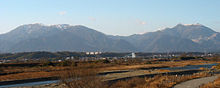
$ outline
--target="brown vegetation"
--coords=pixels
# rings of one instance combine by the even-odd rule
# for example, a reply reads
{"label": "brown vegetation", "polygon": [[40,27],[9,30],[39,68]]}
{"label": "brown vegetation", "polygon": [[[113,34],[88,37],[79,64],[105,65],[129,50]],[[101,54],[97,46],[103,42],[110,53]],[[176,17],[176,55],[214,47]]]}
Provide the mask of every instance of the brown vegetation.
{"label": "brown vegetation", "polygon": [[24,73],[11,74],[9,75],[0,76],[0,81],[7,81],[16,80],[31,79],[37,78],[52,77],[57,76],[57,75],[51,72],[26,72]]}
{"label": "brown vegetation", "polygon": [[170,88],[179,83],[182,82],[192,79],[204,77],[209,76],[209,74],[205,73],[201,73],[197,74],[189,75],[184,75],[176,76],[178,75],[174,76],[157,76],[153,78],[148,79],[146,80],[147,82],[146,88]]}
{"label": "brown vegetation", "polygon": [[[203,88],[220,88],[220,77],[218,78],[214,81],[207,84],[205,84],[202,86],[200,87]],[[218,70],[220,70],[220,64],[216,65],[218,66],[214,66],[211,68]]]}
{"label": "brown vegetation", "polygon": [[[149,61],[131,60],[126,61],[122,59],[118,60],[112,61],[111,62],[107,60],[87,61],[82,61],[76,62],[72,61],[54,62],[43,62],[33,67],[25,66],[26,64],[31,65],[31,63],[25,63],[20,67],[16,67],[5,64],[7,66],[5,67],[1,67],[1,69],[0,74],[4,74],[5,75],[0,75],[0,81],[9,81],[16,80],[29,79],[47,77],[61,77],[62,82],[68,86],[72,88],[72,86],[84,86],[88,87],[88,86],[97,88],[101,87],[102,88],[107,86],[108,87],[114,88],[116,87],[129,88],[129,86],[134,87],[134,86],[139,87],[144,85],[146,88],[146,85],[154,85],[152,84],[147,84],[146,80],[151,78],[142,79],[144,78],[135,78],[130,80],[124,81],[119,81],[119,83],[114,84],[111,86],[107,85],[103,85],[106,84],[102,81],[103,79],[94,75],[98,73],[106,71],[125,70],[135,70],[145,68],[160,67],[173,67],[189,65],[208,64],[206,63],[210,63],[206,61],[196,61],[192,60],[186,61],[180,61],[176,62],[168,61],[154,61],[156,62]],[[159,78],[160,79],[162,79],[166,80],[167,79],[163,78],[165,76],[162,76],[151,82],[150,83],[156,82],[160,82]],[[138,74],[141,72],[147,73],[149,71],[143,71],[137,70]],[[168,72],[170,71],[164,70],[159,70],[157,71],[164,72]],[[74,80],[73,79],[78,79],[76,80],[78,81]],[[21,64],[23,63],[18,63]],[[123,75],[125,74],[120,74]],[[157,84],[160,85],[162,84]]]}
{"label": "brown vegetation", "polygon": [[121,81],[119,81],[111,85],[110,86],[109,88],[144,88],[144,87],[146,84],[146,82],[144,78],[140,78],[136,77],[129,80]]}
{"label": "brown vegetation", "polygon": [[121,81],[119,81],[115,83],[111,86],[109,87],[114,88],[170,88],[179,83],[182,82],[192,79],[204,77],[209,76],[208,74],[204,73],[198,73],[200,74],[186,75],[182,75],[178,76],[172,75],[169,76],[165,75],[161,75],[155,76],[151,78],[133,78],[129,80]]}
{"label": "brown vegetation", "polygon": [[214,81],[204,85],[199,88],[220,88],[220,77]]}
{"label": "brown vegetation", "polygon": [[[204,77],[210,76],[210,75],[204,72],[191,75],[161,75],[155,76],[151,78],[133,78],[129,80],[119,81],[110,85],[106,85],[105,82],[103,82],[102,78],[95,75],[99,72],[97,69],[91,68],[74,68],[74,67],[69,70],[60,74],[61,80],[61,82],[65,84],[68,88],[170,88],[179,83],[182,82],[192,79]],[[165,72],[167,71],[165,70],[164,70]]]}
{"label": "brown vegetation", "polygon": [[61,81],[63,83],[69,88],[106,88],[103,81],[102,81],[101,77],[96,76],[96,75],[98,71],[94,69],[78,69],[70,68],[72,69],[65,72],[60,73]]}

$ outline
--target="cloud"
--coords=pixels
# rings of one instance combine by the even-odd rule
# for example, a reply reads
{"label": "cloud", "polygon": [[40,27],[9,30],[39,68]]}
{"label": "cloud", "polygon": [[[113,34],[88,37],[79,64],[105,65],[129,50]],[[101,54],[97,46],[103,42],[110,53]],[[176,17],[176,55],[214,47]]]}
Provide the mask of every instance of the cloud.
{"label": "cloud", "polygon": [[137,20],[138,24],[145,25],[148,23],[146,22],[141,20]]}
{"label": "cloud", "polygon": [[90,17],[89,20],[94,21],[96,21],[96,18],[92,17]]}
{"label": "cloud", "polygon": [[62,16],[68,13],[65,11],[60,11],[62,12],[57,13]]}
{"label": "cloud", "polygon": [[145,25],[147,23],[143,21],[139,24]]}

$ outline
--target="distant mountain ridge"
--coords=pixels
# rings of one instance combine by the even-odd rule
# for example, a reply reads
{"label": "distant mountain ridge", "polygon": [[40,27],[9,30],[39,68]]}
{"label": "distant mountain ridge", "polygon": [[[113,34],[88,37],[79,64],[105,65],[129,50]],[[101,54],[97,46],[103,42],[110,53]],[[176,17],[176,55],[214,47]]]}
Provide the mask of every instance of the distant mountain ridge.
{"label": "distant mountain ridge", "polygon": [[79,25],[75,26],[72,26],[68,24],[48,25],[40,24],[29,24],[25,25],[22,25],[7,33],[0,35],[0,52],[19,52],[42,51],[73,51],[80,52],[93,51],[116,52],[193,52],[216,51],[220,51],[220,33],[216,32],[209,28],[203,25],[199,24],[193,24],[187,25],[179,24],[172,28],[167,28],[163,30],[154,32],[150,32],[143,34],[139,34],[128,36],[117,36],[107,35],[90,28],[83,26]]}

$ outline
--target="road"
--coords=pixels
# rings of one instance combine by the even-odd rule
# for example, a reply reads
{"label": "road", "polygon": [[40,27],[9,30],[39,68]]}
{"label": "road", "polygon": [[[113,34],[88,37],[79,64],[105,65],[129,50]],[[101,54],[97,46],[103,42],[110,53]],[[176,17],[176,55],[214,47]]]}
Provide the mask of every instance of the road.
{"label": "road", "polygon": [[216,76],[207,77],[196,79],[191,80],[184,82],[181,83],[176,85],[177,86],[172,87],[175,88],[200,88],[198,87],[204,84],[208,84],[206,83],[212,82],[216,79],[218,78],[217,74]]}

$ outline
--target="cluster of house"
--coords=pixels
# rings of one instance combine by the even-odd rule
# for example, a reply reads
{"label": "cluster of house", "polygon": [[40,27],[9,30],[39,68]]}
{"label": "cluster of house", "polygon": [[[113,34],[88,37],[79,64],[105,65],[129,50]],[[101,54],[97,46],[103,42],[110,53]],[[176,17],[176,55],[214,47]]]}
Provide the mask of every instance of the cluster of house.
{"label": "cluster of house", "polygon": [[132,58],[136,58],[136,54],[134,53],[130,53],[132,54],[129,54],[123,57]]}
{"label": "cluster of house", "polygon": [[86,52],[86,55],[95,55],[102,54],[102,52]]}
{"label": "cluster of house", "polygon": [[0,64],[10,62],[12,60],[0,60]]}
{"label": "cluster of house", "polygon": [[[83,61],[88,60],[92,60],[107,59],[112,59],[127,58],[138,58],[153,59],[151,58],[163,59],[175,57],[179,57],[183,54],[181,53],[154,53],[146,55],[141,55],[137,53],[130,53],[124,56],[116,57],[118,56],[108,57],[104,57],[98,56],[100,55],[98,54],[103,54],[103,52],[85,52],[86,56],[87,54],[88,56],[81,57],[77,57],[77,58],[73,56],[69,56],[58,60],[57,61],[61,62],[59,61],[70,60],[81,60]],[[201,57],[207,57],[220,56],[220,54],[218,53],[188,53],[190,54],[186,54],[186,56]],[[14,60],[1,59],[0,57],[0,64],[4,63],[8,63],[13,61]],[[26,61],[29,59],[22,59],[22,61]],[[90,57],[93,56],[94,55],[98,55],[97,57]],[[34,60],[38,60],[40,59],[36,59]],[[90,54],[91,56],[89,56]]]}

